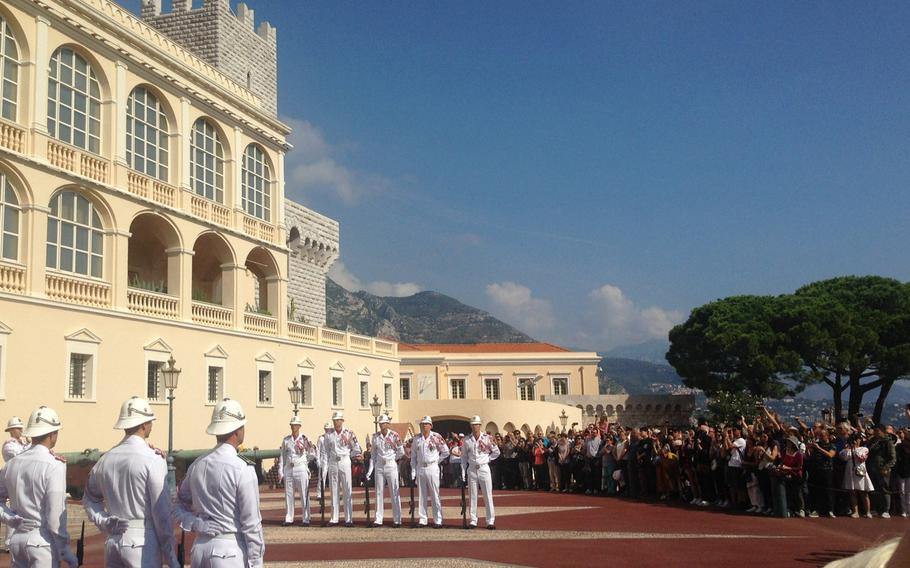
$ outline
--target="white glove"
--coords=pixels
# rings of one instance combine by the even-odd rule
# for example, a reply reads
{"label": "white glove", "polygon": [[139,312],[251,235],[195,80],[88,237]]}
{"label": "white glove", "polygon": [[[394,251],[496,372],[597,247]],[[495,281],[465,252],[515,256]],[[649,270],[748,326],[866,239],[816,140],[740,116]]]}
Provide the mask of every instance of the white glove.
{"label": "white glove", "polygon": [[368,481],[371,478],[373,471],[372,465],[368,470],[365,477]]}
{"label": "white glove", "polygon": [[412,470],[411,475],[411,480],[414,481],[415,481],[417,476],[416,471]]}
{"label": "white glove", "polygon": [[62,561],[67,563],[70,568],[78,568],[78,560],[74,553],[70,550],[72,549],[66,548],[63,553],[62,557]]}
{"label": "white glove", "polygon": [[214,523],[209,520],[205,520],[201,518],[198,518],[193,521],[191,531],[203,536],[213,537],[222,533],[216,528]]}
{"label": "white glove", "polygon": [[467,482],[466,481],[465,469],[464,471],[462,468],[462,472],[461,477],[463,483]]}
{"label": "white glove", "polygon": [[112,515],[105,519],[103,523],[103,530],[108,534],[114,536],[122,534],[128,529],[128,521]]}
{"label": "white glove", "polygon": [[284,478],[284,477],[283,473],[279,473],[278,476],[278,482],[281,483],[283,482]]}

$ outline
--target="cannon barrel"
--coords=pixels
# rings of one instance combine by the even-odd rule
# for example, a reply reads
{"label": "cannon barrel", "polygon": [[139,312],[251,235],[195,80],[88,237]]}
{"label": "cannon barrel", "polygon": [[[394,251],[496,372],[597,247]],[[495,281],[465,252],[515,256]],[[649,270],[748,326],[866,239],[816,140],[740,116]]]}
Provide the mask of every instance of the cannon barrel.
{"label": "cannon barrel", "polygon": [[[67,490],[74,496],[81,496],[90,471],[104,453],[97,449],[87,449],[80,452],[65,452],[58,454],[67,460]],[[176,450],[171,452],[177,472],[178,479],[182,478],[183,474],[193,461],[211,451],[211,447],[206,449]],[[277,449],[260,449],[255,447],[240,451],[237,455],[256,465],[258,478],[262,480],[261,461],[267,459],[277,459],[281,452]]]}

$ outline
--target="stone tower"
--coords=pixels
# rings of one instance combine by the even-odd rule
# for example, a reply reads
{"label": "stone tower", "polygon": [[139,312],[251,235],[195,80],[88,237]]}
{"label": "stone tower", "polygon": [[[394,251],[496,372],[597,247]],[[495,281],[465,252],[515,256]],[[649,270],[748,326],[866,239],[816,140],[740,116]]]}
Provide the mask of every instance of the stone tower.
{"label": "stone tower", "polygon": [[141,17],[144,21],[186,48],[261,99],[263,111],[277,117],[277,61],[276,30],[267,22],[263,22],[256,29],[253,10],[243,3],[238,3],[236,15],[231,11],[230,0],[203,0],[201,7],[193,9],[192,0],[172,0],[172,12],[162,14],[161,0],[142,0]]}
{"label": "stone tower", "polygon": [[288,259],[288,287],[289,305],[293,300],[294,312],[288,319],[323,326],[326,320],[326,273],[339,255],[339,223],[290,200],[285,200],[285,220],[288,231],[288,247],[290,251]]}

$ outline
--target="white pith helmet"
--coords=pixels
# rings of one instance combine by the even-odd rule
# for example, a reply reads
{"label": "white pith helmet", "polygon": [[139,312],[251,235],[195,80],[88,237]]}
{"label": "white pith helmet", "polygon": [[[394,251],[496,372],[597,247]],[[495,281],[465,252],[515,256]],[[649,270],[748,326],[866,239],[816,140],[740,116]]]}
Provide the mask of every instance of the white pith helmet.
{"label": "white pith helmet", "polygon": [[299,417],[298,416],[294,416],[289,420],[289,425],[301,425],[302,423]]}
{"label": "white pith helmet", "polygon": [[28,437],[36,437],[45,435],[60,430],[62,426],[59,416],[56,411],[45,406],[41,406],[31,413],[24,434]]}
{"label": "white pith helmet", "polygon": [[474,415],[470,422],[471,425],[482,425],[481,417],[478,415]]}
{"label": "white pith helmet", "polygon": [[133,396],[122,403],[118,419],[114,426],[114,429],[125,430],[133,428],[156,419],[148,401],[137,396]]}
{"label": "white pith helmet", "polygon": [[390,423],[391,421],[390,417],[388,415],[384,414],[379,417],[378,422],[379,424],[383,424]]}
{"label": "white pith helmet", "polygon": [[432,425],[433,423],[432,418],[429,416],[425,416],[420,422],[420,424],[428,424]]}
{"label": "white pith helmet", "polygon": [[9,420],[5,429],[8,433],[11,429],[20,428],[20,429],[24,428],[24,424],[23,424],[21,419],[17,416],[12,416]]}
{"label": "white pith helmet", "polygon": [[215,406],[210,423],[206,430],[208,434],[217,436],[229,434],[237,430],[246,424],[246,418],[241,405],[236,401],[229,398],[225,398]]}
{"label": "white pith helmet", "polygon": [[329,430],[333,428],[333,426],[331,422],[326,422],[324,425],[324,430]]}
{"label": "white pith helmet", "polygon": [[335,411],[333,414],[332,419],[333,421],[338,420],[344,420],[344,417],[343,412],[339,411]]}

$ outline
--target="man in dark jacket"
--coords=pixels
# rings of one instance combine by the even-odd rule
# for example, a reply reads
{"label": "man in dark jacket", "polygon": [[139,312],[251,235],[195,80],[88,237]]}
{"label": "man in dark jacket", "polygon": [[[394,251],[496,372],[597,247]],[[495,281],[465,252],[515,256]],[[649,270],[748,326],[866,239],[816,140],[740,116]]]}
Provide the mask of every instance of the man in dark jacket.
{"label": "man in dark jacket", "polygon": [[872,495],[873,499],[873,507],[882,518],[890,518],[890,487],[891,470],[894,466],[896,461],[895,446],[884,425],[878,424],[874,430],[874,437],[868,442],[869,456],[866,463],[870,479],[875,489]]}

